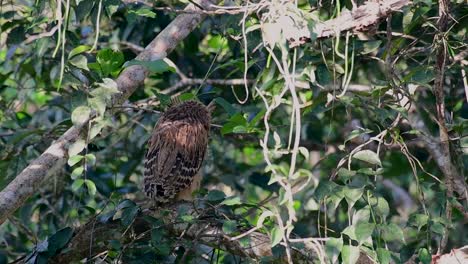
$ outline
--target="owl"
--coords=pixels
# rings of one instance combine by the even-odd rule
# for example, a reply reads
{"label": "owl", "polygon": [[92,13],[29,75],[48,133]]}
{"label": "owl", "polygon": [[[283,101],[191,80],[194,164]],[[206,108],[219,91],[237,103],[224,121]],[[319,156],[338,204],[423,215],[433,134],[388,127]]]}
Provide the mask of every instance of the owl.
{"label": "owl", "polygon": [[209,108],[199,102],[193,101],[187,101],[182,103],[176,102],[163,113],[155,126],[148,144],[148,149],[145,157],[144,168],[143,190],[147,197],[158,204],[162,204],[174,200],[190,200],[192,192],[200,187],[201,177],[199,172],[207,149],[211,118],[211,112]]}

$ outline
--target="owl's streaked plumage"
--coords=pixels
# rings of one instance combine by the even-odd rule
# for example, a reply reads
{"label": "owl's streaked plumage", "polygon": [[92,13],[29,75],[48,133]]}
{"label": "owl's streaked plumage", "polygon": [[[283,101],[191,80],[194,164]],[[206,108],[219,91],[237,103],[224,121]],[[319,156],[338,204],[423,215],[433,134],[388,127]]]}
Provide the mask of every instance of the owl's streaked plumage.
{"label": "owl's streaked plumage", "polygon": [[156,124],[148,145],[148,150],[145,157],[144,170],[143,190],[146,195],[154,201],[158,203],[165,203],[170,201],[185,191],[193,191],[192,184],[199,184],[200,179],[195,179],[201,167],[204,158],[208,143],[208,138],[211,119],[211,114],[208,108],[199,102],[193,101],[188,101],[170,106],[161,116]]}

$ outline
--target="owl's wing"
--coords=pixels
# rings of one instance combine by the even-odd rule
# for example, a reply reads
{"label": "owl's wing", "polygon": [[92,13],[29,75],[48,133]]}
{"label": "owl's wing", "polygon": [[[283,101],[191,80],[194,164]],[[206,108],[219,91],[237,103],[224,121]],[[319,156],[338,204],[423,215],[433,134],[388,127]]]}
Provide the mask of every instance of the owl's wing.
{"label": "owl's wing", "polygon": [[157,126],[153,135],[150,141],[145,163],[144,184],[145,193],[150,197],[159,202],[166,202],[171,199],[182,190],[190,186],[194,177],[199,170],[202,164],[206,150],[208,138],[208,133],[203,126],[191,125],[180,122],[175,122],[167,124],[163,124],[159,127]]}

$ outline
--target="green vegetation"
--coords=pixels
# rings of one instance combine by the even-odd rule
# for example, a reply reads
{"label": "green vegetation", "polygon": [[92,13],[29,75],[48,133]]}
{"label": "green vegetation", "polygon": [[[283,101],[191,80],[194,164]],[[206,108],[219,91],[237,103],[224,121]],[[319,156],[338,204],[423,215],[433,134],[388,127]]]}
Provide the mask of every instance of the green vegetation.
{"label": "green vegetation", "polygon": [[[362,263],[367,257],[379,263],[431,263],[431,256],[467,245],[466,222],[468,218],[466,176],[467,154],[468,83],[466,73],[468,8],[465,1],[386,0],[396,5],[372,15],[372,3],[365,1],[223,1],[209,8],[206,1],[195,1],[201,6],[182,11],[191,1],[68,0],[64,1],[0,0],[0,191],[0,263],[68,263],[72,262],[149,263]],[[176,96],[181,100],[198,100],[206,104],[215,101],[209,147],[202,171],[202,188],[194,194],[195,200],[152,210],[140,189],[147,141],[159,116]],[[355,2],[365,15],[352,21],[350,14]],[[188,19],[177,25],[181,16]]]}

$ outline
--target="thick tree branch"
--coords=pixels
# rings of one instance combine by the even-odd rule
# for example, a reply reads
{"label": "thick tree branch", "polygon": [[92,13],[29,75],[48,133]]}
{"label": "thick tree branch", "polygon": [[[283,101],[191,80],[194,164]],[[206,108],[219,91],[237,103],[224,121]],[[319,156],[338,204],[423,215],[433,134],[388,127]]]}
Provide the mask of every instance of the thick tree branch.
{"label": "thick tree branch", "polygon": [[[0,225],[32,195],[37,191],[43,181],[47,179],[66,164],[67,156],[67,147],[79,138],[83,126],[73,126],[63,135],[49,147],[46,151],[33,161],[3,190],[0,193]],[[163,58],[177,46],[189,33],[195,29],[205,16],[204,14],[180,14],[146,47],[144,51],[137,56],[137,60],[154,60]],[[135,65],[125,69],[116,80],[119,89],[121,93],[113,99],[113,103],[118,106],[135,91],[138,87],[142,85],[148,73],[148,72],[143,66]],[[200,0],[198,3],[208,9],[212,2],[207,0]],[[195,10],[199,8],[191,4],[185,9],[190,10]]]}
{"label": "thick tree branch", "polygon": [[376,24],[393,12],[400,10],[411,2],[408,0],[388,0],[384,1],[368,1],[363,5],[350,11],[342,12],[342,14],[338,17],[316,25],[313,32],[317,38],[325,38],[335,36],[341,32],[352,30],[355,31],[366,31],[366,29]]}

